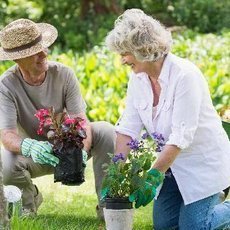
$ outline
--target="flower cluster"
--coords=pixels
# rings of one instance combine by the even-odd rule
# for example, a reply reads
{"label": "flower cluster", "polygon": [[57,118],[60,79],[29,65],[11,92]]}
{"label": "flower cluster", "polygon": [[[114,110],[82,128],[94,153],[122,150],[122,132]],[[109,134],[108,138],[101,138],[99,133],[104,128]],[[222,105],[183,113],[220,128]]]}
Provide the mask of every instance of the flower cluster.
{"label": "flower cluster", "polygon": [[35,117],[37,117],[39,121],[39,129],[37,130],[37,134],[40,135],[41,135],[45,132],[43,130],[45,126],[50,124],[51,126],[52,122],[51,119],[49,117],[49,113],[50,113],[48,109],[41,109],[37,111],[35,115]]}
{"label": "flower cluster", "polygon": [[116,155],[112,158],[112,160],[115,164],[116,163],[120,161],[125,161],[125,157],[123,153],[121,153]]}
{"label": "flower cluster", "polygon": [[[144,184],[148,174],[147,173],[151,167],[152,164],[156,158],[155,154],[157,149],[162,148],[163,142],[163,136],[156,133],[153,135],[144,134],[141,140],[132,139],[128,144],[131,150],[130,153],[126,156],[122,153],[116,154],[118,155],[108,154],[111,158],[111,162],[108,164],[104,164],[106,175],[103,181],[102,197],[106,197],[105,196],[114,198],[123,197],[127,197],[142,186]],[[156,139],[151,138],[151,136],[156,138]],[[158,178],[156,178],[157,183]]]}
{"label": "flower cluster", "polygon": [[53,107],[49,108],[51,109],[41,109],[36,112],[35,116],[39,121],[39,128],[37,132],[40,135],[46,134],[48,139],[52,141],[54,145],[54,149],[57,148],[59,149],[63,147],[63,145],[73,145],[81,149],[83,148],[83,142],[82,142],[86,137],[86,133],[84,128],[85,124],[85,120],[79,117],[72,118],[65,112],[57,114],[55,114],[55,111]]}
{"label": "flower cluster", "polygon": [[148,133],[143,134],[142,137],[144,139],[145,139],[151,136],[155,141],[157,146],[156,147],[156,152],[160,152],[162,151],[165,144],[165,140],[162,134],[155,132],[153,134],[152,132],[150,136]]}

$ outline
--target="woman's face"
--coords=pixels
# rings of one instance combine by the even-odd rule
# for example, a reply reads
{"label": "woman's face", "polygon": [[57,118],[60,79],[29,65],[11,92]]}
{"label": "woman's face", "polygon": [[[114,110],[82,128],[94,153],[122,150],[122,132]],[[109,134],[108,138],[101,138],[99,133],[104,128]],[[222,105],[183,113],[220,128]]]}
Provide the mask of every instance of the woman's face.
{"label": "woman's face", "polygon": [[126,52],[128,53],[121,54],[121,61],[123,65],[129,65],[135,74],[136,73],[145,72],[145,63],[143,62],[137,61],[135,57],[130,53]]}

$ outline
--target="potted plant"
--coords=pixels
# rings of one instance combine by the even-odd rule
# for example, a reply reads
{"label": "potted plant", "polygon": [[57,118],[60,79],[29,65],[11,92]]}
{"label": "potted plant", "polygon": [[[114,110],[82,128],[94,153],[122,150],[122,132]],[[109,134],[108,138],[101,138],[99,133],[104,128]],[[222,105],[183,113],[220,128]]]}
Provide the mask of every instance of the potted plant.
{"label": "potted plant", "polygon": [[39,121],[39,128],[37,132],[40,135],[46,134],[46,135],[49,140],[53,145],[53,152],[55,156],[59,158],[59,164],[55,167],[54,176],[54,182],[60,182],[66,185],[79,185],[85,181],[84,176],[84,169],[86,165],[84,164],[82,150],[84,146],[83,141],[86,137],[86,133],[84,127],[85,120],[79,117],[71,118],[66,112],[55,114],[54,108],[52,107],[49,109],[41,109],[37,111],[35,115]]}
{"label": "potted plant", "polygon": [[[152,137],[147,134],[143,135],[140,141],[132,139],[128,144],[131,150],[127,157],[127,159],[123,153],[117,155],[109,154],[111,158],[111,162],[108,164],[104,164],[106,174],[103,182],[101,195],[103,200],[105,201],[104,215],[107,229],[113,230],[126,229],[132,229],[133,217],[133,201],[134,203],[133,194],[143,186],[148,176],[148,173],[154,160],[156,159],[155,154],[156,151],[160,151],[164,144],[164,137],[153,132]],[[151,181],[152,185],[160,185],[163,179],[163,174],[160,173],[155,175],[155,180]],[[151,187],[150,189],[145,191],[146,195],[152,192]],[[135,207],[139,206],[135,203]],[[154,140],[151,138],[154,137]]]}

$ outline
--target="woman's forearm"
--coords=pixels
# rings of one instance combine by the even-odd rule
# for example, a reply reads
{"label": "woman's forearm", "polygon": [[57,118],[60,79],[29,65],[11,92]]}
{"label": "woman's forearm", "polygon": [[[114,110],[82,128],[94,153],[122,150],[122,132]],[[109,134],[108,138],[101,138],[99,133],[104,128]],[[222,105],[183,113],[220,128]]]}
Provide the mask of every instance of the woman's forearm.
{"label": "woman's forearm", "polygon": [[129,143],[131,141],[131,137],[123,134],[117,133],[116,143],[115,150],[115,154],[117,154],[121,153],[125,154],[126,157],[127,155],[130,151],[130,149],[129,145],[126,144]]}
{"label": "woman's forearm", "polygon": [[180,148],[174,145],[166,145],[161,153],[160,153],[158,158],[156,162],[154,163],[153,168],[155,168],[162,172],[166,172],[168,168],[169,168],[176,158],[180,152]]}

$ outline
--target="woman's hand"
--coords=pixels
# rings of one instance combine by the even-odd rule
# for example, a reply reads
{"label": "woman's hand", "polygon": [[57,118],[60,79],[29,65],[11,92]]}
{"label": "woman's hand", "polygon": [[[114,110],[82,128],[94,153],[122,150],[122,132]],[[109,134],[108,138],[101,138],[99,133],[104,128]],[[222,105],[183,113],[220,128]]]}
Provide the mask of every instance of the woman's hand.
{"label": "woman's hand", "polygon": [[159,186],[163,183],[164,177],[164,173],[161,172],[156,169],[152,169],[148,171],[148,175],[146,180],[144,183],[143,187],[141,187],[136,191],[129,196],[129,200],[130,202],[134,202],[135,200],[135,208],[139,208],[141,206],[145,206],[152,201],[156,194],[157,188]]}

